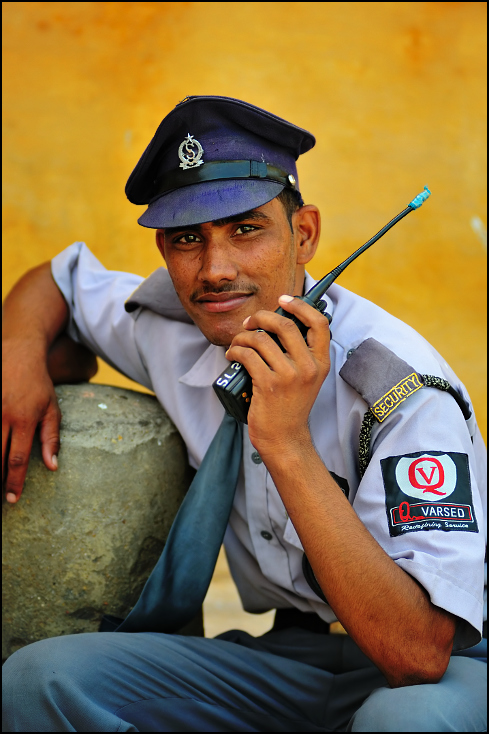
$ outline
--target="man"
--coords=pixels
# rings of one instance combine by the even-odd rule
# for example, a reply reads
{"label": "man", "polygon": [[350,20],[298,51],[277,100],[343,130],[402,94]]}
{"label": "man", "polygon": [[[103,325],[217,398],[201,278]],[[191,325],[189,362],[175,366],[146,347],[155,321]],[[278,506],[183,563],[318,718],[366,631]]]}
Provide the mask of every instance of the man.
{"label": "man", "polygon": [[[253,394],[243,435],[241,468],[224,542],[231,570],[246,609],[255,612],[278,609],[274,630],[259,639],[234,630],[214,640],[180,637],[155,631],[102,633],[44,640],[19,651],[6,662],[5,731],[484,731],[483,703],[486,668],[473,650],[481,640],[484,542],[484,448],[467,392],[441,357],[415,332],[377,307],[333,284],[325,297],[334,336],[324,315],[297,298],[314,284],[304,268],[316,252],[320,230],[319,210],[300,198],[295,160],[315,144],[311,134],[250,104],[224,97],[189,97],[164,119],[128,181],[126,192],[131,202],[149,204],[139,223],[156,229],[156,243],[167,265],[144,281],[132,275],[107,272],[82,243],[76,243],[18,284],[6,303],[8,372],[12,384],[20,383],[12,366],[28,353],[29,386],[35,378],[35,399],[22,399],[22,409],[15,408],[12,388],[4,412],[4,448],[10,435],[6,499],[18,501],[35,424],[40,422],[45,466],[56,469],[58,422],[45,365],[50,344],[63,332],[138,382],[152,388],[184,437],[192,466],[199,468],[225,414],[211,386],[230,361],[243,363],[253,379]],[[291,320],[274,312],[279,305],[308,327],[307,343]],[[349,636],[328,635],[329,623],[339,619]],[[214,487],[205,489],[211,507]],[[278,336],[283,352],[268,333]]]}

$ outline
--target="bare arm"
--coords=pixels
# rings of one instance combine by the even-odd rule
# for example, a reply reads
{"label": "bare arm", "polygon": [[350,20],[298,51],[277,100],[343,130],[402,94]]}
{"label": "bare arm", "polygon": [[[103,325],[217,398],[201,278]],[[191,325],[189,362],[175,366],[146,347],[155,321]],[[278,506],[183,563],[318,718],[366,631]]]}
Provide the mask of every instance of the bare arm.
{"label": "bare arm", "polygon": [[352,638],[384,674],[392,687],[438,682],[444,673],[449,662],[455,630],[455,620],[449,613],[433,605],[422,587],[387,555],[360,520],[341,490],[334,481],[307,437],[301,445],[295,444],[293,450],[286,456],[264,459],[300,538],[318,581],[331,607]]}
{"label": "bare arm", "polygon": [[[297,316],[309,329],[306,343],[293,323],[275,313],[260,311],[244,322],[247,330],[237,335],[226,355],[229,360],[243,363],[253,378],[253,396],[248,417],[249,437],[268,469],[298,534],[316,577],[331,607],[352,638],[384,674],[391,687],[437,682],[443,676],[449,661],[455,630],[455,617],[432,604],[425,590],[389,557],[360,520],[316,452],[309,432],[308,417],[319,390],[330,369],[329,352],[329,330],[324,316],[299,300],[281,301],[279,305]],[[287,351],[283,353],[266,333],[257,329],[275,332]]]}
{"label": "bare arm", "polygon": [[61,416],[53,385],[60,382],[75,382],[90,379],[97,371],[95,356],[82,346],[74,343],[63,331],[67,323],[68,309],[63,297],[52,277],[49,261],[28,272],[19,280],[5,300],[3,311],[2,359],[3,379],[2,402],[2,477],[8,502],[16,502],[20,496],[26,475],[35,429],[39,426],[43,460],[48,469],[56,471],[59,446],[59,427]]}

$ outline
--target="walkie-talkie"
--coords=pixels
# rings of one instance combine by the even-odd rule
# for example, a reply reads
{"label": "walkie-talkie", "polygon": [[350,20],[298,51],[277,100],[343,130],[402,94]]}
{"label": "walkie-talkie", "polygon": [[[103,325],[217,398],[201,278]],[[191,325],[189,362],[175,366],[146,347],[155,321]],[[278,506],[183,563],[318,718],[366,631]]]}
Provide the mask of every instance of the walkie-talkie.
{"label": "walkie-talkie", "polygon": [[[232,362],[213,383],[213,388],[228,414],[246,424],[252,394],[252,380],[248,372],[240,362]],[[410,212],[420,207],[431,193],[426,185],[423,191],[412,200],[408,206],[387,224],[375,235],[339,265],[321,279],[300,299],[312,306],[325,315],[331,323],[331,316],[325,312],[326,303],[321,299],[331,285],[349,264],[379,239],[398,222]],[[293,315],[279,307],[275,312],[294,321],[301,333],[304,339],[306,339],[308,328]],[[267,332],[272,339],[285,351],[276,334]]]}

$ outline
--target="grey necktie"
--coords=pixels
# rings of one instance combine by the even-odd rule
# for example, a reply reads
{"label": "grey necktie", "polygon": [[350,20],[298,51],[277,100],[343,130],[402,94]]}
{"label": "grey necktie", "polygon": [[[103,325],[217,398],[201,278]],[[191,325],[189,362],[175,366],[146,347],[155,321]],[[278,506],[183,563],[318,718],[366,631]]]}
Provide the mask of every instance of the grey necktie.
{"label": "grey necktie", "polygon": [[[99,631],[116,631],[129,632],[148,631],[172,633],[182,628],[199,613],[211,580],[232,507],[242,455],[242,425],[226,414],[207,451],[173,523],[162,554],[146,583],[136,604],[124,621],[106,614],[102,621]],[[125,310],[130,313],[141,307],[149,309],[168,319],[193,324],[192,320],[181,305],[167,270],[160,268],[142,282],[125,303]]]}
{"label": "grey necktie", "polygon": [[240,467],[242,451],[242,425],[226,414],[205,455],[173,523],[162,554],[146,583],[136,604],[124,621],[106,615],[99,631],[138,632],[146,631],[172,633],[180,629],[194,618],[200,610],[210,583],[231,511]]}

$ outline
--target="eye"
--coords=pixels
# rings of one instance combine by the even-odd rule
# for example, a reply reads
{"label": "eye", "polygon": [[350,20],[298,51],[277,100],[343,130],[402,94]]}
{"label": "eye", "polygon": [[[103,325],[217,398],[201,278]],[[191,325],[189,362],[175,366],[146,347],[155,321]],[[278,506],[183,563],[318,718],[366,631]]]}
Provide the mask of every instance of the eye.
{"label": "eye", "polygon": [[257,229],[259,229],[258,228],[252,225],[248,225],[242,224],[237,227],[235,234],[239,235],[242,234],[246,234]]}
{"label": "eye", "polygon": [[173,244],[177,244],[189,245],[201,242],[199,236],[193,233],[189,232],[184,234],[179,235],[173,239]]}

